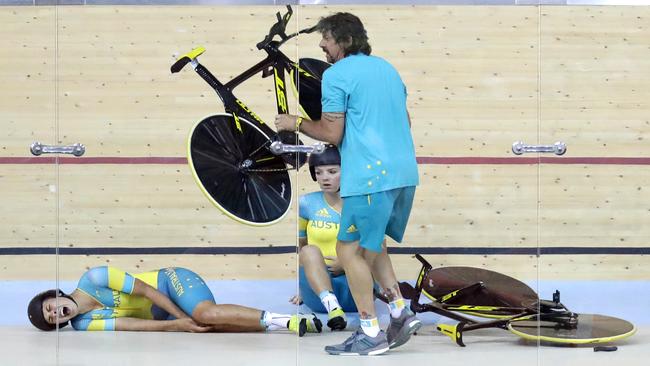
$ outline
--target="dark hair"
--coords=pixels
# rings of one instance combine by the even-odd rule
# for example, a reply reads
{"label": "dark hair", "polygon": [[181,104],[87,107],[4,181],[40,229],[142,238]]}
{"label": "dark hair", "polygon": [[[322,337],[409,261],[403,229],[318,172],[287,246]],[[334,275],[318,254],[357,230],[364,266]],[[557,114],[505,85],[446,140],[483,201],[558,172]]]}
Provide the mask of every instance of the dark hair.
{"label": "dark hair", "polygon": [[328,144],[323,152],[319,154],[312,153],[309,157],[309,169],[312,179],[316,181],[315,167],[325,165],[341,165],[340,154],[336,145]]}
{"label": "dark hair", "polygon": [[[46,300],[57,296],[64,297],[74,300],[69,296],[57,289],[53,289],[39,293],[31,300],[28,306],[28,316],[31,323],[37,328],[44,331],[50,331],[56,329],[57,325],[55,324],[48,323],[43,314],[42,304]],[[67,321],[58,325],[59,329],[65,327],[68,323]]]}
{"label": "dark hair", "polygon": [[[346,56],[360,52],[367,55],[371,54],[371,47],[369,43],[366,31],[360,19],[356,16],[350,13],[340,12],[320,19],[317,26],[318,31],[323,34],[329,31],[333,37],[336,43],[344,47],[343,51]],[[349,41],[350,45],[344,45]]]}

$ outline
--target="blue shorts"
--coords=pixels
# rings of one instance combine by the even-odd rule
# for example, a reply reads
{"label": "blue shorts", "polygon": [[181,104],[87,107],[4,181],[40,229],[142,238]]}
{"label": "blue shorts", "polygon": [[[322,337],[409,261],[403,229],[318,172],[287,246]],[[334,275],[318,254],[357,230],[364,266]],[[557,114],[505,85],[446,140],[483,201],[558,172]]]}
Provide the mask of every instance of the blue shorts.
{"label": "blue shorts", "polygon": [[[342,308],[343,312],[358,312],[350,291],[347,280],[346,275],[334,276],[328,272],[331,281],[333,292]],[[320,313],[328,313],[322,304],[318,295],[312,289],[309,284],[303,267],[300,265],[299,272],[299,284],[300,294],[303,301],[312,311]]]}
{"label": "blue shorts", "polygon": [[340,227],[337,239],[345,242],[359,241],[361,247],[376,252],[381,252],[384,236],[387,235],[397,242],[401,242],[404,234],[411,210],[415,192],[415,186],[410,186],[364,195],[342,197],[343,202]]}
{"label": "blue shorts", "polygon": [[[208,301],[215,302],[213,294],[202,278],[197,274],[187,269],[186,268],[169,268],[161,269],[158,274],[158,290],[170,298],[170,300],[191,317],[194,310],[198,304],[204,301]],[[174,319],[171,315],[154,305],[152,311],[155,319]]]}

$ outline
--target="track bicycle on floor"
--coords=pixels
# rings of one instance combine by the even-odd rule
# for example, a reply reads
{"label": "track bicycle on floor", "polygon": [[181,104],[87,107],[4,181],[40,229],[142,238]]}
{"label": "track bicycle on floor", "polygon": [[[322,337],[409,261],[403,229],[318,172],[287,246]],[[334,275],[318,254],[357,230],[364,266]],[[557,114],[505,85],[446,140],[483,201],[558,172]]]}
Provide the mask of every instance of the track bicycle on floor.
{"label": "track bicycle on floor", "polygon": [[[448,336],[459,346],[465,346],[463,338],[464,334],[477,329],[496,328],[507,330],[525,339],[553,344],[583,345],[590,344],[611,343],[633,335],[636,331],[635,325],[625,320],[604,315],[577,313],[571,311],[561,303],[559,291],[554,292],[552,300],[541,300],[535,291],[521,281],[500,273],[480,268],[468,267],[447,267],[433,268],[420,254],[414,255],[423,265],[414,286],[406,282],[400,282],[400,289],[404,298],[412,300],[410,306],[415,313],[432,312],[457,321],[455,324],[437,324],[437,330]],[[615,346],[596,348],[596,350],[615,350]],[[422,294],[426,302],[421,302]],[[482,318],[491,320],[476,320]]]}

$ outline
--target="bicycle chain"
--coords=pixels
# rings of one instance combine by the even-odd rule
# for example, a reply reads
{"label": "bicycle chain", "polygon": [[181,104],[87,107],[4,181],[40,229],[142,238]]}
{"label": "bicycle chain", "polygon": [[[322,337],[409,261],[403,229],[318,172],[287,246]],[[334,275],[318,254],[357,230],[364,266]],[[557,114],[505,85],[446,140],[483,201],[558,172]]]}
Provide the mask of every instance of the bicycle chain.
{"label": "bicycle chain", "polygon": [[270,169],[246,169],[246,171],[251,172],[277,172],[293,170],[296,169],[292,167],[290,168],[286,168],[280,169],[282,168]]}

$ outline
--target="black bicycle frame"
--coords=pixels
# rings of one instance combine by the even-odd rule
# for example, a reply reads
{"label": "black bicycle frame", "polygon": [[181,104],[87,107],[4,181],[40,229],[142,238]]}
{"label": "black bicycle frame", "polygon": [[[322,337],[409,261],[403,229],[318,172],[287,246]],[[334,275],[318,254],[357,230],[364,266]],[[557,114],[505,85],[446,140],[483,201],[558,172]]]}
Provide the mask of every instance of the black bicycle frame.
{"label": "black bicycle frame", "polygon": [[239,119],[241,117],[257,124],[260,129],[269,136],[274,136],[276,133],[256,114],[252,110],[233,94],[233,90],[240,84],[261,72],[263,77],[274,76],[277,112],[280,114],[288,113],[287,98],[287,90],[285,80],[285,72],[299,71],[298,64],[292,61],[279,50],[280,43],[276,41],[272,41],[265,45],[263,49],[268,53],[267,57],[225,84],[221,83],[208,69],[196,61],[195,71],[213,88],[223,103],[226,112],[233,115],[237,127],[241,130]]}

